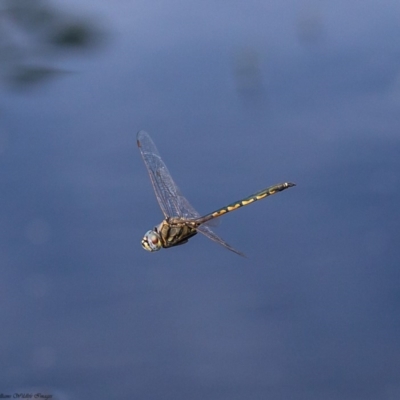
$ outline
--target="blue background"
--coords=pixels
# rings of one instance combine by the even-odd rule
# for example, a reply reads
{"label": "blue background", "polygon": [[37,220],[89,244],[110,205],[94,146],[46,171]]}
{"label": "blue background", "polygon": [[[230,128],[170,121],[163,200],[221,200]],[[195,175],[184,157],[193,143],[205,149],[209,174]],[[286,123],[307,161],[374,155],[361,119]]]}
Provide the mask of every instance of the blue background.
{"label": "blue background", "polygon": [[[2,89],[0,128],[1,189],[0,194],[0,350],[0,393],[33,392],[51,393],[56,399],[259,399],[394,400],[400,398],[400,257],[399,244],[400,162],[400,4],[395,1],[216,1],[92,1],[50,3],[70,14],[90,16],[101,28],[105,39],[96,51],[53,58],[47,62],[70,72],[32,88]],[[292,180],[298,186],[221,218],[216,233],[248,256],[245,260],[199,235],[183,246],[150,254],[139,245],[143,234],[163,219],[136,144],[136,132],[142,128],[150,133],[179,188],[202,215],[275,183]]]}

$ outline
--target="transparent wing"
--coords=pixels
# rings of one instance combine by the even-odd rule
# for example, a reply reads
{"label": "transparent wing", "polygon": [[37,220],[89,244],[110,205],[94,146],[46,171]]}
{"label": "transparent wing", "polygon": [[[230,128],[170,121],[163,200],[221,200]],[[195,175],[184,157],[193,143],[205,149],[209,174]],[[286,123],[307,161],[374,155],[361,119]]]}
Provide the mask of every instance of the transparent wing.
{"label": "transparent wing", "polygon": [[202,233],[204,235],[215,242],[223,246],[233,252],[241,256],[246,257],[245,254],[242,253],[231,246],[217,235],[209,228],[207,223],[201,225],[196,228],[198,232]]}
{"label": "transparent wing", "polygon": [[159,204],[165,217],[172,217],[195,218],[200,217],[200,216],[183,196],[178,187],[172,178],[155,145],[148,133],[144,131],[139,131],[137,135],[137,143],[143,159],[146,166]]}

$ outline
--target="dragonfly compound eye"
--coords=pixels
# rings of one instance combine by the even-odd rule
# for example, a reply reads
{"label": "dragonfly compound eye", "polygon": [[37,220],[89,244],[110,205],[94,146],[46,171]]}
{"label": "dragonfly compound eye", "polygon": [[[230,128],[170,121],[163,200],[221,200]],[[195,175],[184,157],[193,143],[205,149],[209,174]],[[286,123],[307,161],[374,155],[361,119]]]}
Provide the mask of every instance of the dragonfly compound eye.
{"label": "dragonfly compound eye", "polygon": [[160,237],[155,231],[149,230],[151,231],[146,232],[142,240],[142,247],[146,250],[151,252],[160,250],[161,246],[161,242]]}

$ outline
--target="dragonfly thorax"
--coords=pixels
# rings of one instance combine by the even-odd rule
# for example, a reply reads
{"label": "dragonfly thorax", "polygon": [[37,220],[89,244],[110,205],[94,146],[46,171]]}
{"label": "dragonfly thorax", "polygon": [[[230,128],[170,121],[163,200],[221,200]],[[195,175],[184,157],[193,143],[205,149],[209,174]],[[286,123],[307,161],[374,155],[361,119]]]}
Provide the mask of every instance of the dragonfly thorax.
{"label": "dragonfly thorax", "polygon": [[141,242],[143,248],[146,250],[151,252],[160,250],[162,246],[160,235],[154,230],[150,230],[145,233],[145,234]]}
{"label": "dragonfly thorax", "polygon": [[167,248],[183,244],[187,242],[189,238],[190,238],[197,234],[197,231],[191,222],[178,217],[164,219],[161,223],[152,230],[149,230],[144,236],[141,243],[144,249],[150,252],[158,251],[161,248]]}

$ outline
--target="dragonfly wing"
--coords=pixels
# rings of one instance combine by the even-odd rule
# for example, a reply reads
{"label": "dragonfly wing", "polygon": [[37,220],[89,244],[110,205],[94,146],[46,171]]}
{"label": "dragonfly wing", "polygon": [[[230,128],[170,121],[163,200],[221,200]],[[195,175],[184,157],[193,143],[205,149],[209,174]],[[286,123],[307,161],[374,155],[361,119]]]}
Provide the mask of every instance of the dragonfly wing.
{"label": "dragonfly wing", "polygon": [[137,143],[150,177],[157,200],[165,216],[166,217],[181,216],[181,200],[182,196],[177,185],[173,180],[154,143],[148,133],[144,131],[139,131],[137,135]]}
{"label": "dragonfly wing", "polygon": [[207,237],[217,243],[218,243],[233,252],[241,256],[246,257],[245,254],[242,253],[231,246],[222,239],[211,230],[207,225],[207,223],[201,225],[196,228],[198,232],[200,232]]}
{"label": "dragonfly wing", "polygon": [[200,215],[182,194],[171,176],[156,147],[149,134],[144,131],[139,131],[137,135],[137,143],[143,159],[148,171],[156,196],[158,202],[166,218],[167,217],[179,217],[187,219],[195,219],[200,217]]}
{"label": "dragonfly wing", "polygon": [[180,195],[178,198],[179,207],[180,211],[180,216],[186,219],[196,219],[201,217],[201,216],[188,201],[184,196]]}

